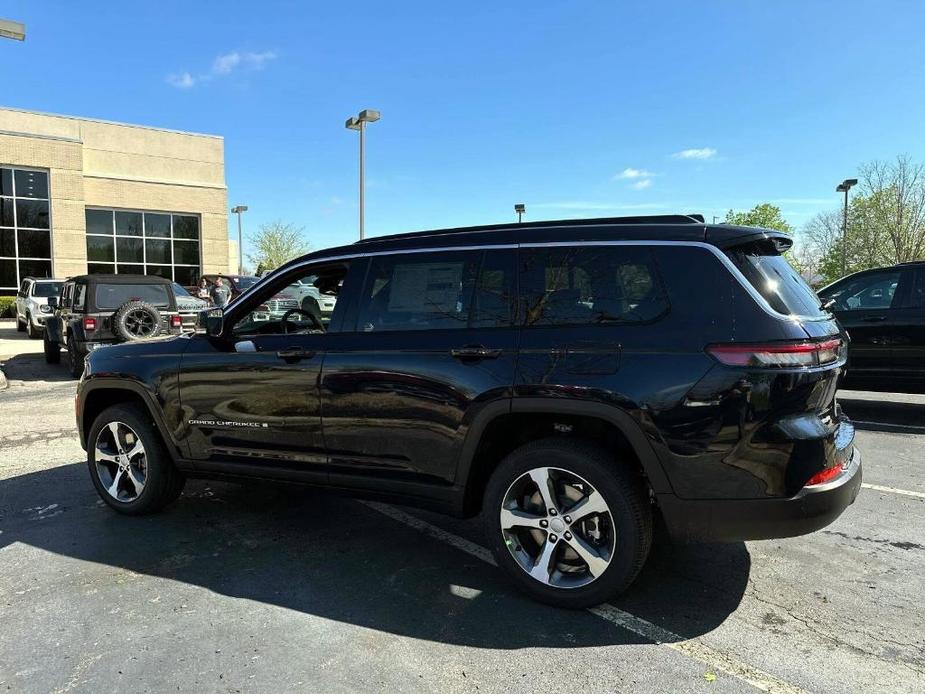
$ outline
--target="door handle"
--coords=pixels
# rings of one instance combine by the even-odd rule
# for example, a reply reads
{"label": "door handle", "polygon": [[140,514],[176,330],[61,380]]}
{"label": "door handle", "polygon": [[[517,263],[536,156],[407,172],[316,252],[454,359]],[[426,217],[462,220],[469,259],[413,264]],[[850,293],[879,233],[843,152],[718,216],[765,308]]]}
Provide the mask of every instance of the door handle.
{"label": "door handle", "polygon": [[288,362],[298,361],[304,359],[312,359],[316,354],[316,352],[311,350],[307,350],[297,347],[290,347],[277,352],[278,357]]}
{"label": "door handle", "polygon": [[880,322],[886,320],[886,316],[870,316],[862,319],[863,322]]}
{"label": "door handle", "polygon": [[502,353],[502,349],[488,348],[478,345],[472,345],[459,348],[450,349],[451,356],[458,359],[491,359],[498,358]]}

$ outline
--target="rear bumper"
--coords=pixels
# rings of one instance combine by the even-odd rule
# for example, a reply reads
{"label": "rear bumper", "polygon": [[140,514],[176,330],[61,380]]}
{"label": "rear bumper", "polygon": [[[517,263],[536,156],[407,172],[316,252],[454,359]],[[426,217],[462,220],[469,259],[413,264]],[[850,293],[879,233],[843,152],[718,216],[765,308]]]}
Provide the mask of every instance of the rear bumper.
{"label": "rear bumper", "polygon": [[683,541],[704,541],[725,542],[793,537],[813,532],[834,522],[856,498],[862,483],[861,453],[855,446],[850,460],[843,473],[826,484],[805,488],[791,498],[732,500],[692,500],[680,499],[672,494],[661,494],[657,496],[664,520],[672,536]]}

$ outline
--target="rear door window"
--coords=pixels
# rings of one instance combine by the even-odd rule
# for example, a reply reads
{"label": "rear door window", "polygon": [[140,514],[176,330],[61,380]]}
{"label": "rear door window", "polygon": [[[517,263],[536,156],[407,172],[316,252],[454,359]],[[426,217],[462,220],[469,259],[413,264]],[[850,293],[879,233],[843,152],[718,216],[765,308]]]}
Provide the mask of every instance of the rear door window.
{"label": "rear door window", "polygon": [[653,321],[668,312],[669,304],[654,258],[647,248],[628,246],[590,246],[525,248],[520,251],[521,316],[526,326],[639,323]]}
{"label": "rear door window", "polygon": [[820,300],[799,274],[782,255],[764,246],[751,246],[729,249],[727,255],[749,282],[776,312],[790,316],[802,316],[812,318],[825,318],[830,317],[822,310]]}
{"label": "rear door window", "polygon": [[167,285],[157,284],[114,284],[100,284],[96,285],[95,299],[96,307],[100,309],[115,309],[127,302],[136,300],[143,301],[158,307],[169,307],[169,297]]}

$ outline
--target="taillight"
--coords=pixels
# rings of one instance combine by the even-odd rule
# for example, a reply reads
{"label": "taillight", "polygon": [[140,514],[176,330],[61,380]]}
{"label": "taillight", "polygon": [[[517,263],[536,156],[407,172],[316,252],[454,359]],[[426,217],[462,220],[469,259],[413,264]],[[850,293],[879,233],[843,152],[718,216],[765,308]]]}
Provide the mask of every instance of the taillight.
{"label": "taillight", "polygon": [[85,317],[83,320],[83,327],[86,332],[94,332],[97,328],[97,320],[92,317]]}
{"label": "taillight", "polygon": [[839,338],[818,342],[775,343],[763,344],[716,344],[707,346],[706,351],[723,364],[731,366],[748,366],[764,368],[810,367],[823,365],[836,362],[840,359],[843,349],[843,341]]}
{"label": "taillight", "polygon": [[174,315],[170,317],[170,324],[172,328],[178,328],[182,327],[182,318],[178,315]]}
{"label": "taillight", "polygon": [[832,480],[842,473],[845,469],[843,465],[840,463],[830,468],[827,468],[815,474],[805,483],[805,487],[820,485]]}

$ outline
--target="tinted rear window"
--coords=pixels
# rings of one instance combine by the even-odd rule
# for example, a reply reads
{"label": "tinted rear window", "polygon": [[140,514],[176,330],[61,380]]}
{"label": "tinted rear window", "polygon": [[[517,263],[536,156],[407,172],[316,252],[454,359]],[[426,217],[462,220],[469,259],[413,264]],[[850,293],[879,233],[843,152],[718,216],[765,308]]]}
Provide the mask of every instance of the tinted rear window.
{"label": "tinted rear window", "polygon": [[169,295],[166,285],[138,284],[100,284],[96,286],[95,302],[98,309],[114,309],[129,301],[139,300],[144,301],[158,307],[165,307],[169,305]]}
{"label": "tinted rear window", "polygon": [[776,253],[767,253],[758,248],[735,248],[728,251],[728,256],[750,283],[766,300],[775,311],[787,315],[825,318],[829,315],[822,311],[819,298],[783,256]]}

